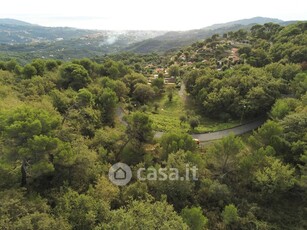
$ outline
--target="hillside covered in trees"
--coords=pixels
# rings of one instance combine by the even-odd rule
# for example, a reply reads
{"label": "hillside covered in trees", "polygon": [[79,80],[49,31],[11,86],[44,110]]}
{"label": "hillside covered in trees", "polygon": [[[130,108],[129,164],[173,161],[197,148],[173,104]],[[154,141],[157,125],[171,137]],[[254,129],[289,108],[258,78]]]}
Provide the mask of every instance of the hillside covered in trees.
{"label": "hillside covered in trees", "polygon": [[[15,59],[0,62],[0,227],[4,229],[158,229],[306,229],[307,161],[307,22],[301,22],[286,26],[270,23],[252,26],[249,30],[230,31],[221,35],[217,34],[176,51],[164,55],[123,53],[64,61],[55,59],[34,59],[24,64]],[[240,136],[231,135],[211,143],[199,143],[191,137],[191,133],[210,132],[242,124],[265,116],[266,122],[258,129]],[[117,186],[108,179],[109,168],[118,161],[131,166],[132,180],[125,186]],[[176,168],[179,175],[187,180],[137,180],[137,170],[145,167],[144,174],[150,179],[152,171],[164,168]],[[197,181],[185,172],[187,165],[197,167]]]}
{"label": "hillside covered in trees", "polygon": [[242,29],[247,29],[256,24],[261,24],[272,22],[282,25],[290,24],[295,22],[289,21],[283,21],[271,18],[256,17],[252,18],[214,25],[196,30],[182,31],[163,31],[141,30],[114,31],[106,30],[88,30],[65,27],[46,27],[12,19],[0,19],[0,60],[8,60],[9,57],[18,59],[24,64],[33,59],[38,58],[50,58],[63,60],[67,61],[72,59],[90,57],[88,58],[98,57],[109,54],[119,53],[125,51],[136,53],[143,53],[148,54],[154,52],[162,54],[171,50],[176,50],[191,44],[196,41],[210,37],[215,34],[221,34]]}

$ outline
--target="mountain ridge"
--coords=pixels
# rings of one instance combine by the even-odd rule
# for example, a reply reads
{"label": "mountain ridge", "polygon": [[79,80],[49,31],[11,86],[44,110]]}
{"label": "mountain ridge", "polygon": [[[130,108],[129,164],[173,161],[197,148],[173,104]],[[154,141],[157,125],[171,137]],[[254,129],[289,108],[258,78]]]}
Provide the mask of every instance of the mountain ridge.
{"label": "mountain ridge", "polygon": [[186,31],[175,31],[169,32],[157,37],[144,41],[134,44],[127,48],[128,51],[139,53],[156,52],[164,52],[168,50],[177,49],[184,46],[191,44],[199,40],[205,39],[212,36],[214,34],[221,34],[241,29],[248,29],[256,24],[275,23],[280,24],[287,23],[284,21],[279,19],[263,17],[252,17],[254,18],[244,19],[218,24],[214,24],[210,26],[199,29]]}
{"label": "mountain ridge", "polygon": [[147,53],[162,53],[180,49],[197,41],[205,39],[215,34],[222,34],[241,29],[248,29],[252,26],[258,23],[264,24],[270,22],[277,23],[285,25],[297,22],[293,21],[288,22],[273,18],[255,17],[248,19],[243,19],[235,21],[217,24],[199,29],[184,31],[161,31],[133,30],[121,31],[99,30],[88,30],[69,27],[46,27],[29,23],[14,19],[0,19],[0,54],[5,57],[13,57],[17,58],[25,56],[26,59],[37,58],[54,58],[67,60],[84,56],[89,57],[94,57],[101,56],[106,54],[122,52]]}
{"label": "mountain ridge", "polygon": [[259,24],[264,24],[270,22],[279,24],[285,22],[285,21],[275,18],[264,17],[256,16],[258,17],[254,17],[245,19],[241,19],[228,22],[224,23],[213,24],[213,25],[202,28],[200,29],[214,29],[223,27],[232,26],[236,24],[238,25],[242,25]]}
{"label": "mountain ridge", "polygon": [[0,18],[0,24],[9,25],[15,25],[28,26],[35,25],[24,21],[23,21],[15,19],[7,18]]}

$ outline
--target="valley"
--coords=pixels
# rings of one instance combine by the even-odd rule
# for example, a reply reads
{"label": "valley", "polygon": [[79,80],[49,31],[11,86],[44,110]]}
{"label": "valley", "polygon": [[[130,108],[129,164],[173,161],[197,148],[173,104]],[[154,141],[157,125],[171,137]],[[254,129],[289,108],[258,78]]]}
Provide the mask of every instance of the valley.
{"label": "valley", "polygon": [[0,19],[0,229],[76,230],[125,229],[220,230],[235,229],[306,229],[307,143],[307,21],[282,21],[277,19],[257,17],[220,24],[197,30],[183,31],[111,31],[83,30],[72,28],[44,27],[10,19]]}

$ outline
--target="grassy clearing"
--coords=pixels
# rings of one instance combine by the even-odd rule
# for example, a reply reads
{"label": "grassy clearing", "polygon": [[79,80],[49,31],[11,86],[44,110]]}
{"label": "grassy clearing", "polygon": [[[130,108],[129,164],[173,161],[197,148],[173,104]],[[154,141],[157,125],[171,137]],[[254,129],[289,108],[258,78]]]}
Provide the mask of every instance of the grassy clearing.
{"label": "grassy clearing", "polygon": [[[176,90],[173,95],[173,99],[170,103],[166,94],[159,100],[155,102],[159,104],[159,107],[156,113],[154,110],[154,103],[150,104],[146,113],[148,114],[153,122],[153,126],[154,130],[161,131],[187,132],[192,132],[192,131],[187,121],[181,124],[179,119],[181,115],[186,115],[188,109],[181,97],[178,95],[178,91]],[[211,119],[204,117],[200,117],[200,124],[192,133],[198,133],[211,132],[224,129],[230,128],[235,126],[239,124],[239,121],[223,122],[215,121]]]}
{"label": "grassy clearing", "polygon": [[178,131],[182,130],[182,132],[185,132],[188,128],[188,124],[184,124],[180,125],[180,122],[179,117],[185,113],[184,109],[184,105],[181,99],[178,95],[176,90],[173,96],[173,101],[169,103],[167,95],[165,95],[158,101],[155,102],[159,104],[159,107],[156,113],[152,113],[154,112],[154,106],[150,105],[149,109],[147,112],[153,122],[153,127],[155,130],[162,131],[170,131],[170,130],[174,131]]}

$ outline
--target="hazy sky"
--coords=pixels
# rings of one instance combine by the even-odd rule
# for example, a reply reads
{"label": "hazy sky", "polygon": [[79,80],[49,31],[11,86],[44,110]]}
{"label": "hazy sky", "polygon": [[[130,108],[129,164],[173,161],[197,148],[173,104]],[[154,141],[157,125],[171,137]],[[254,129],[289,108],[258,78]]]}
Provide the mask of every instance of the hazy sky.
{"label": "hazy sky", "polygon": [[116,30],[137,29],[160,30],[178,30],[197,29],[217,23],[221,23],[246,18],[258,16],[277,18],[284,20],[307,20],[307,0],[257,0],[253,1],[243,0],[139,0],[89,0],[83,1],[47,0],[6,0],[1,2],[0,13],[0,18],[13,18],[23,20],[32,23],[48,26],[68,26],[80,28],[97,29],[109,29]]}

